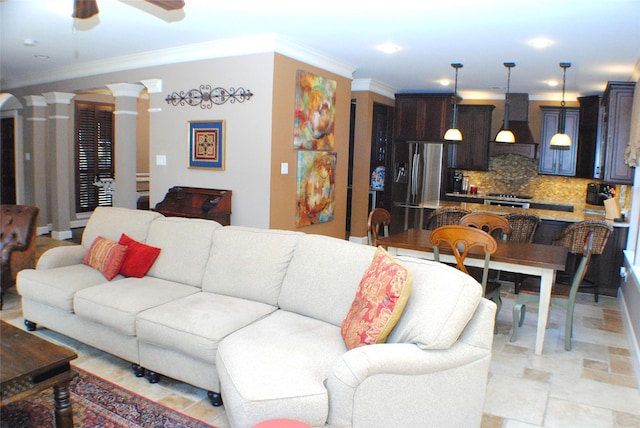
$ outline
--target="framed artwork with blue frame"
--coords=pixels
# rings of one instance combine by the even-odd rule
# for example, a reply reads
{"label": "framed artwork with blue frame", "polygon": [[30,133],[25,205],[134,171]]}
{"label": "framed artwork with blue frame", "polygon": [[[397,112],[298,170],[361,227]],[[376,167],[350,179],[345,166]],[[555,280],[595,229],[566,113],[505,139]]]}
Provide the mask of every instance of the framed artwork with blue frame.
{"label": "framed artwork with blue frame", "polygon": [[188,124],[189,168],[200,168],[221,170],[225,170],[225,121],[222,120],[218,121],[190,121]]}

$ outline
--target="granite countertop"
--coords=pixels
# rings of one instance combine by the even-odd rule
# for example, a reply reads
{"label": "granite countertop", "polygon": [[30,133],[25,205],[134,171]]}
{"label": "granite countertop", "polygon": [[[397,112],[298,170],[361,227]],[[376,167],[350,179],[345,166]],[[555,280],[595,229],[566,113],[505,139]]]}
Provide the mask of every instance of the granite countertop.
{"label": "granite countertop", "polygon": [[[463,207],[475,212],[486,212],[498,214],[518,213],[538,215],[542,220],[550,220],[566,222],[577,222],[587,220],[604,220],[616,227],[629,227],[629,222],[616,222],[605,219],[604,209],[578,207],[572,212],[550,210],[538,209],[529,209],[491,205],[486,205],[482,203],[461,202],[449,201],[435,200],[425,202],[419,205],[397,203],[398,206],[414,208],[435,209],[442,207]],[[477,197],[482,200],[482,196],[476,195],[467,195],[471,197]],[[601,214],[592,214],[589,212],[598,212],[601,211]],[[587,212],[583,212],[586,208]]]}

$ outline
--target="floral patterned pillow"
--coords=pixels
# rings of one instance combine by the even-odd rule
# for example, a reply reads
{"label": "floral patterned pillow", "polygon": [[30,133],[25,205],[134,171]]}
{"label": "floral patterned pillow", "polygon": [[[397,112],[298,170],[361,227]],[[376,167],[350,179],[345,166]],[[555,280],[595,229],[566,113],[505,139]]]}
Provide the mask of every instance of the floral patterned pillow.
{"label": "floral patterned pillow", "polygon": [[116,242],[99,236],[94,241],[85,255],[83,259],[83,263],[100,271],[110,281],[119,273],[124,260],[127,249],[125,245],[120,245]]}
{"label": "floral patterned pillow", "polygon": [[343,338],[348,349],[370,344],[383,343],[398,321],[406,305],[411,291],[412,279],[410,272],[394,260],[389,255],[382,247],[378,247],[371,263],[363,275],[350,309],[342,324],[341,331]]}

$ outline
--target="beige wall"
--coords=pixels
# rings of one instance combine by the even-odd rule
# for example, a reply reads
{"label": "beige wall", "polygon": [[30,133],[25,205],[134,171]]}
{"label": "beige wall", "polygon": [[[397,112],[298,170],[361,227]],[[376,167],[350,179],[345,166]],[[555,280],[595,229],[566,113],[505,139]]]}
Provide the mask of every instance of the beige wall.
{"label": "beige wall", "polygon": [[[270,228],[297,230],[307,233],[321,234],[341,238],[345,237],[346,208],[350,114],[351,80],[278,54],[276,54],[274,64],[273,97],[273,119],[271,157],[270,224]],[[314,73],[336,81],[335,152],[337,152],[335,206],[334,220],[299,228],[295,227],[297,150],[293,150],[293,135],[296,73],[300,69]],[[280,173],[280,163],[288,163],[289,173],[285,175]]]}

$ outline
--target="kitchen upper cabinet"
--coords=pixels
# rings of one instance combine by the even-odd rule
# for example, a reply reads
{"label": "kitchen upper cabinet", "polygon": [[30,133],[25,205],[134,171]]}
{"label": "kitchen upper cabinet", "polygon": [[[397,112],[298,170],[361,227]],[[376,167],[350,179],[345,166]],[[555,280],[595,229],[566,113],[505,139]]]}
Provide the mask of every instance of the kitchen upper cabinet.
{"label": "kitchen upper cabinet", "polygon": [[560,107],[552,107],[542,106],[542,121],[540,150],[539,171],[540,174],[567,176],[575,176],[576,172],[576,165],[578,146],[579,108],[565,107],[565,133],[571,138],[572,144],[567,147],[554,147],[550,146],[550,142],[553,135],[557,133],[560,116]]}
{"label": "kitchen upper cabinet", "polygon": [[492,112],[495,106],[491,105],[458,105],[458,113],[457,124],[463,136],[463,141],[456,143],[451,143],[447,145],[448,158],[448,167],[452,168],[470,170],[488,170],[489,162],[489,141],[491,138],[491,122]]}
{"label": "kitchen upper cabinet", "polygon": [[449,126],[452,106],[453,94],[396,94],[394,133],[394,139],[397,141],[442,141],[444,133]]}
{"label": "kitchen upper cabinet", "polygon": [[624,154],[630,138],[631,116],[635,82],[609,82],[604,93],[602,100],[603,118],[602,137],[604,153],[600,152],[597,161],[600,166],[598,177],[607,182],[623,184],[633,184],[634,170],[625,163]]}
{"label": "kitchen upper cabinet", "polygon": [[603,114],[603,110],[600,106],[602,97],[598,95],[578,97],[580,108],[578,144],[579,149],[577,155],[576,177],[583,178],[601,178],[600,174],[601,166],[597,160],[604,151],[602,140]]}

